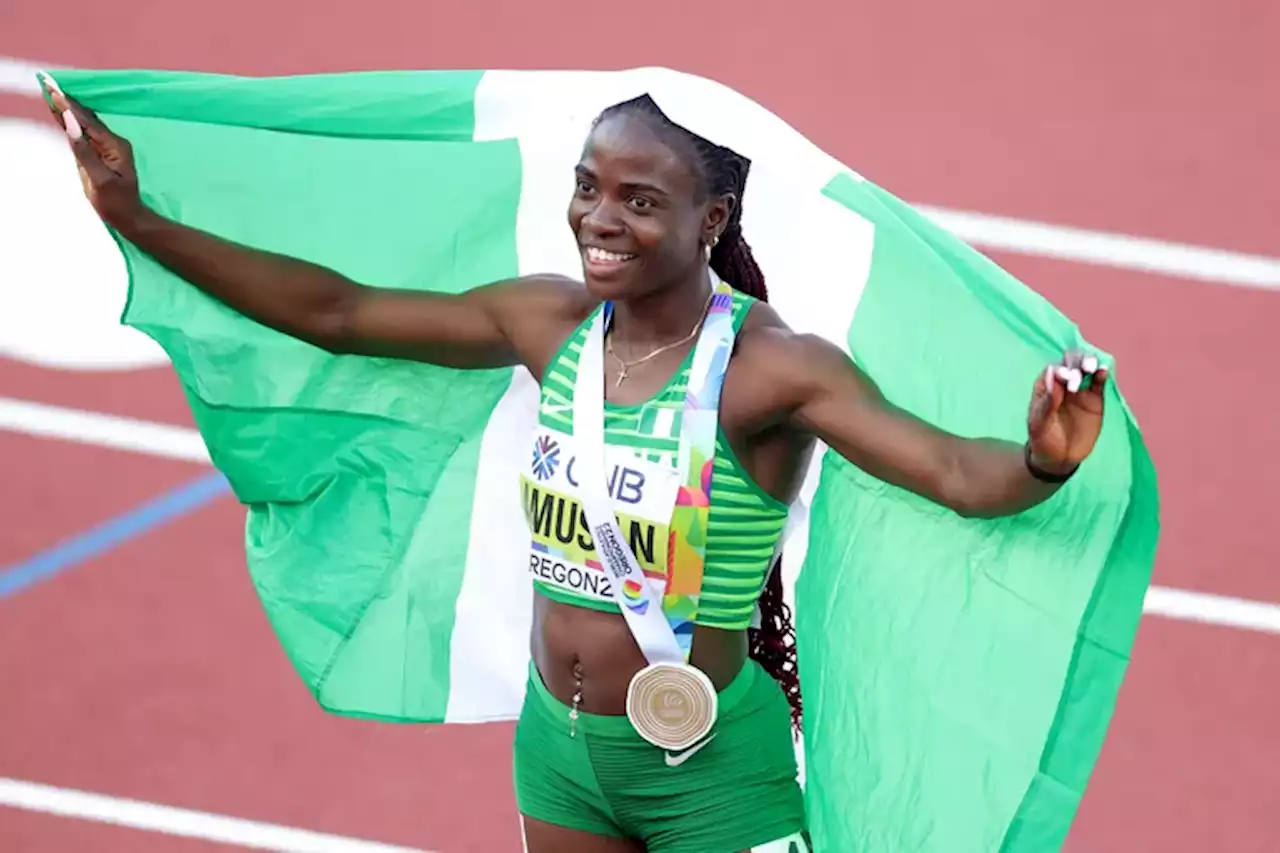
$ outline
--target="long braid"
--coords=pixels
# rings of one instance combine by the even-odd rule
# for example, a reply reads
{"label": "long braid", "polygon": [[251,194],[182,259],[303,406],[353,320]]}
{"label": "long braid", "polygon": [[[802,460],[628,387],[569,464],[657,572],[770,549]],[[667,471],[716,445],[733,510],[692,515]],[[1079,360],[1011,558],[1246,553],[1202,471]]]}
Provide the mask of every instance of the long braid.
{"label": "long braid", "polygon": [[[798,732],[802,730],[803,707],[792,613],[784,598],[780,553],[771,569],[759,599],[760,627],[749,631],[749,653],[781,686],[790,705],[793,727]],[[742,292],[764,302],[768,302],[768,293],[763,274],[742,234],[740,219],[741,204],[737,204],[727,229],[711,252],[710,266],[723,280]],[[746,173],[742,170],[742,184],[734,191],[737,198],[742,199]]]}
{"label": "long braid", "polygon": [[[704,190],[714,195],[733,194],[735,201],[725,228],[711,252],[709,263],[718,276],[737,290],[760,301],[768,302],[768,295],[764,276],[743,236],[741,224],[742,202],[751,162],[729,149],[715,144],[672,122],[649,96],[645,95],[607,108],[597,121],[612,113],[632,112],[657,121],[659,127],[675,131],[684,144],[691,145]],[[760,627],[748,630],[749,654],[782,688],[790,705],[793,727],[797,733],[802,729],[803,708],[792,614],[784,599],[780,553],[770,570],[759,599]]]}

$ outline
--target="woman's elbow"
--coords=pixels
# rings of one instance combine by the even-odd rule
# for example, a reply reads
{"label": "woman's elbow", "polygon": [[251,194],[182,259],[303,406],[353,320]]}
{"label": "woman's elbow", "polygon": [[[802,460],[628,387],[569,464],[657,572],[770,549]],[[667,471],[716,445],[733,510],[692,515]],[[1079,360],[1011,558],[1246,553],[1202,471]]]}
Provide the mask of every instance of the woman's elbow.
{"label": "woman's elbow", "polygon": [[998,496],[990,494],[983,486],[972,477],[968,476],[963,466],[957,463],[946,465],[936,484],[937,502],[963,518],[970,519],[984,519],[995,518],[1007,514],[1005,504]]}

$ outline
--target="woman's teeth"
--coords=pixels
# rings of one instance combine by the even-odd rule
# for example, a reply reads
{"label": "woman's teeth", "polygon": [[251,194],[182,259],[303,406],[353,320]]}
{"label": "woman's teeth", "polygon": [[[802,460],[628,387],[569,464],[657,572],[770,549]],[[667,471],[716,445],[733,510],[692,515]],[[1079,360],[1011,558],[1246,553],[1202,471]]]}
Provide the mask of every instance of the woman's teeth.
{"label": "woman's teeth", "polygon": [[595,262],[606,263],[620,263],[635,258],[635,254],[625,254],[612,252],[594,247],[588,247],[585,249],[588,260]]}

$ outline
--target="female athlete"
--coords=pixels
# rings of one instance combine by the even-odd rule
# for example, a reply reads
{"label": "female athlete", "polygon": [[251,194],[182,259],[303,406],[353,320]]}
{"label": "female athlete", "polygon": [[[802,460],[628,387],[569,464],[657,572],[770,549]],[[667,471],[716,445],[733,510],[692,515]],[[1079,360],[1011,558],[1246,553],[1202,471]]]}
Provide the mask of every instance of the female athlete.
{"label": "female athlete", "polygon": [[[524,365],[541,384],[538,453],[520,481],[531,528],[530,568],[536,588],[528,691],[515,736],[514,771],[517,800],[530,853],[726,853],[810,850],[791,734],[801,723],[800,689],[791,626],[777,569],[783,525],[817,439],[868,473],[970,517],[1017,514],[1050,498],[1093,449],[1102,425],[1104,375],[1095,358],[1072,352],[1031,379],[1027,443],[962,438],[934,428],[890,404],[843,351],[822,338],[792,332],[766,301],[765,282],[741,230],[748,162],[673,123],[646,96],[614,105],[598,116],[567,185],[569,230],[580,249],[583,281],[541,275],[489,284],[455,295],[398,291],[361,284],[311,263],[235,244],[160,216],[142,202],[130,146],[89,111],[54,90],[54,111],[71,140],[86,194],[104,222],[173,273],[251,319],[334,353],[413,359],[461,369]],[[699,458],[712,460],[691,479],[679,467],[699,414],[685,402],[709,391],[714,417]],[[704,536],[695,542],[671,521],[684,488],[708,477]],[[701,563],[694,615],[674,619],[668,598],[688,558]],[[651,609],[644,604],[646,575],[671,585]],[[653,665],[675,636],[686,641],[665,669]],[[693,735],[669,737],[667,713]],[[697,357],[720,340],[722,359]],[[576,457],[552,452],[577,438]],[[839,261],[838,247],[812,246]],[[639,582],[621,581],[637,565]]]}

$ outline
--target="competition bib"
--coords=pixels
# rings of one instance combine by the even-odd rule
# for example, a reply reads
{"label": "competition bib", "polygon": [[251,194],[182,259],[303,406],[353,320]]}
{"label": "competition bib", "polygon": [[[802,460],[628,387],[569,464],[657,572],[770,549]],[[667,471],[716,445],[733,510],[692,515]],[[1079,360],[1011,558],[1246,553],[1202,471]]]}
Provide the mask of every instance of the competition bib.
{"label": "competition bib", "polygon": [[[521,476],[521,500],[531,534],[528,569],[534,580],[597,601],[616,602],[612,580],[596,550],[584,506],[579,497],[582,470],[572,436],[540,425],[535,435],[526,469]],[[647,460],[626,446],[605,448],[605,486],[614,504],[617,523],[627,546],[634,554],[645,576],[661,588],[666,585],[672,510],[680,485],[676,468]]]}

